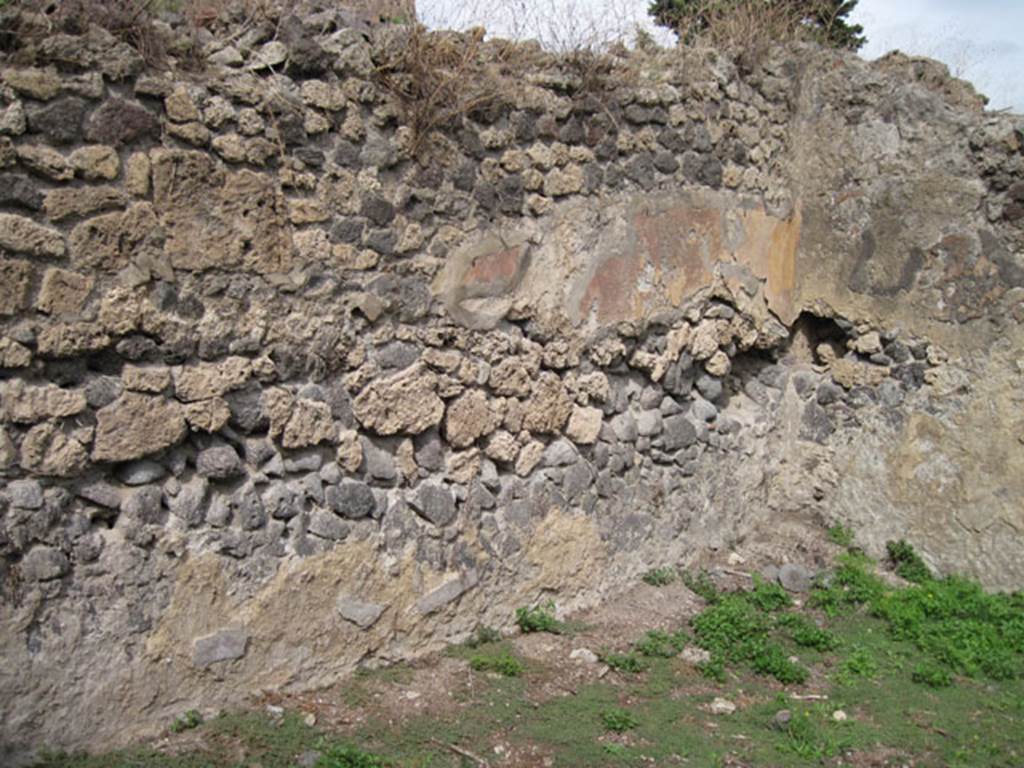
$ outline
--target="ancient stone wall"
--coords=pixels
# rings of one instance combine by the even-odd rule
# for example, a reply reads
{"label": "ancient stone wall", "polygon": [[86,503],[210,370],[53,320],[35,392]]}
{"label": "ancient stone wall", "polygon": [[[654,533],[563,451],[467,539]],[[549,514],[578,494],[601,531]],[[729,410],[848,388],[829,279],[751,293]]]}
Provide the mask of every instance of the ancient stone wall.
{"label": "ancient stone wall", "polygon": [[193,74],[147,71],[135,53],[99,32],[50,38],[31,62],[8,61],[0,89],[0,741],[10,759],[35,746],[105,746],[164,726],[185,708],[237,704],[259,690],[324,686],[361,663],[409,658],[463,637],[480,623],[507,627],[515,607],[551,597],[565,610],[587,605],[665,562],[691,563],[738,546],[793,553],[827,524],[844,521],[876,555],[886,538],[908,537],[938,569],[967,571],[998,587],[1023,585],[1024,420],[1022,405],[1024,292],[1022,120],[984,114],[972,91],[925,62],[894,57],[875,65],[814,48],[777,54],[750,74],[723,60],[635,54],[598,85],[557,59],[515,76],[498,99],[424,139],[403,122],[403,103],[375,77],[376,63],[404,35],[343,29],[303,40],[299,67],[277,41],[254,40]]}

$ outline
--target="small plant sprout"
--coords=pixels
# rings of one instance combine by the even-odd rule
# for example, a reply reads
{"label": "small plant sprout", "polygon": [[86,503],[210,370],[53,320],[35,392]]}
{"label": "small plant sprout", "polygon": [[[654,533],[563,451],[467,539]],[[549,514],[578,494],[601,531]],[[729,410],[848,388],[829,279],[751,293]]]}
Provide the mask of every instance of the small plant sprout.
{"label": "small plant sprout", "polygon": [[565,625],[554,617],[555,605],[553,601],[549,601],[541,605],[535,606],[531,608],[523,607],[516,609],[516,622],[522,632],[526,633],[539,632],[545,632],[553,634],[562,634],[565,630]]}
{"label": "small plant sprout", "polygon": [[642,580],[647,584],[656,587],[661,587],[666,586],[674,582],[678,577],[676,570],[670,566],[664,566],[649,571],[643,575]]}

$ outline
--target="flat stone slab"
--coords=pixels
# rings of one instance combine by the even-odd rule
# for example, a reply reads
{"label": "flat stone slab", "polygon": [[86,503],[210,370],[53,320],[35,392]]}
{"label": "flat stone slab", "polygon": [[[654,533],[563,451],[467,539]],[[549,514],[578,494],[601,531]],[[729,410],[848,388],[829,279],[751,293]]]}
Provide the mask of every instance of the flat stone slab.
{"label": "flat stone slab", "polygon": [[193,665],[199,668],[205,668],[219,662],[236,660],[242,658],[246,654],[249,637],[245,630],[236,628],[221,630],[213,634],[195,639],[193,643]]}
{"label": "flat stone slab", "polygon": [[340,595],[337,601],[337,609],[342,618],[362,629],[368,629],[375,624],[386,609],[383,605],[361,601],[349,595]]}

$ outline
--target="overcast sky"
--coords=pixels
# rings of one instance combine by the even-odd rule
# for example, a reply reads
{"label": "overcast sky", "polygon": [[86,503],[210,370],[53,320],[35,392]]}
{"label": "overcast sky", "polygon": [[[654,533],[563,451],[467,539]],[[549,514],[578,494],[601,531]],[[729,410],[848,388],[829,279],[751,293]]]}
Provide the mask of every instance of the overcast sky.
{"label": "overcast sky", "polygon": [[906,52],[926,55],[945,61],[955,75],[969,80],[991,99],[989,109],[1009,108],[1024,114],[1024,0],[860,0],[854,18],[865,27],[868,43],[861,53],[868,58],[874,58],[896,48]]}
{"label": "overcast sky", "polygon": [[[926,55],[945,61],[955,75],[966,78],[991,99],[989,109],[1007,109],[1024,114],[1024,0],[860,0],[853,18],[865,27],[868,43],[860,54],[872,59],[896,48],[906,53]],[[428,26],[459,27],[482,25],[495,34],[516,37],[538,37],[557,48],[623,35],[629,38],[636,24],[651,28],[646,12],[648,0],[417,0],[418,15]],[[659,36],[660,42],[667,43],[671,38]]]}

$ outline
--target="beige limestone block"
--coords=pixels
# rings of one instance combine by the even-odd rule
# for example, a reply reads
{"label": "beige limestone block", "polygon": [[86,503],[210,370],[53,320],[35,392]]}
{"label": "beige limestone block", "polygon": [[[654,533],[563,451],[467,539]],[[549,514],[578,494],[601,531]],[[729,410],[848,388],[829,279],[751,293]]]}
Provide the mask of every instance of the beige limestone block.
{"label": "beige limestone block", "polygon": [[22,145],[15,149],[17,159],[29,169],[54,181],[67,181],[73,178],[74,172],[64,155],[52,148],[40,145]]}
{"label": "beige limestone block", "polygon": [[522,447],[515,464],[515,472],[521,477],[528,476],[536,467],[539,463],[544,452],[544,444],[535,440],[533,440]]}
{"label": "beige limestone block", "polygon": [[26,347],[19,343],[7,337],[0,337],[0,368],[22,368],[26,367],[31,363],[32,355],[31,351]]}
{"label": "beige limestone block", "polygon": [[727,354],[723,350],[718,350],[706,361],[704,366],[707,372],[713,376],[722,377],[728,374],[731,369],[731,362]]}
{"label": "beige limestone block", "polygon": [[63,389],[51,383],[39,386],[27,385],[22,379],[11,379],[3,384],[0,390],[2,405],[2,416],[4,421],[24,424],[34,423],[48,419],[61,418],[75,415],[85,410],[87,406],[85,395],[80,391]]}
{"label": "beige limestone block", "polygon": [[154,261],[163,261],[163,232],[149,203],[141,202],[130,206],[127,211],[102,214],[80,223],[73,228],[69,239],[72,262],[78,268],[115,272],[120,271],[132,261],[144,258]]}
{"label": "beige limestone block", "polygon": [[205,400],[221,396],[244,385],[252,376],[252,363],[246,358],[235,356],[216,363],[205,363],[179,368],[174,371],[175,394],[178,399],[187,402]]}
{"label": "beige limestone block", "polygon": [[122,379],[126,389],[133,391],[155,394],[163,393],[171,383],[171,372],[169,368],[161,365],[149,366],[126,365],[122,372]]}
{"label": "beige limestone block", "polygon": [[60,92],[61,84],[60,75],[53,69],[27,68],[17,69],[11,68],[3,70],[3,78],[6,84],[16,91],[37,100],[44,101],[52,99]]}
{"label": "beige limestone block", "polygon": [[584,184],[584,174],[582,168],[577,165],[572,165],[562,169],[555,168],[545,176],[543,191],[545,196],[552,197],[566,196],[580,192]]}
{"label": "beige limestone block", "polygon": [[46,196],[44,206],[47,214],[52,221],[59,221],[72,217],[79,217],[114,208],[123,208],[127,203],[127,196],[119,189],[107,186],[95,187],[59,188],[51,190]]}
{"label": "beige limestone block", "polygon": [[187,431],[183,407],[177,402],[159,397],[130,392],[125,392],[117,401],[97,411],[97,424],[92,456],[93,461],[118,462],[141,458],[175,445],[183,438]]}
{"label": "beige limestone block", "polygon": [[345,430],[340,433],[336,459],[338,463],[347,473],[352,474],[357,472],[363,461],[363,449],[357,432],[353,430]]}
{"label": "beige limestone block", "polygon": [[180,86],[164,98],[164,107],[169,119],[176,122],[184,122],[197,121],[201,118],[199,111],[187,88]]}
{"label": "beige limestone block", "polygon": [[572,403],[561,380],[555,373],[543,372],[539,377],[534,387],[532,396],[526,401],[523,428],[531,432],[545,434],[559,433],[571,415]]}
{"label": "beige limestone block", "polygon": [[371,382],[355,399],[353,406],[354,415],[363,427],[382,435],[402,433],[417,434],[439,424],[444,413],[444,403],[437,394],[438,379],[436,375],[416,364],[396,374]]}
{"label": "beige limestone block", "polygon": [[456,448],[464,448],[474,443],[477,439],[494,431],[501,422],[501,416],[481,390],[471,389],[457,398],[448,406],[444,423],[444,432],[449,443]]}
{"label": "beige limestone block", "polygon": [[75,150],[69,157],[69,163],[78,175],[88,180],[112,180],[116,178],[120,169],[120,159],[116,151],[112,147],[101,145],[91,145]]}
{"label": "beige limestone block", "polygon": [[12,214],[0,214],[0,247],[15,253],[21,253],[41,257],[58,258],[64,256],[65,248],[63,237],[57,230],[42,226],[25,217]]}
{"label": "beige limestone block", "polygon": [[37,309],[47,314],[57,315],[77,313],[83,309],[94,284],[94,277],[58,268],[50,268],[45,272],[36,304]]}
{"label": "beige limestone block", "polygon": [[37,339],[38,353],[44,357],[55,358],[69,357],[99,351],[110,345],[111,340],[101,325],[93,322],[78,322],[74,323],[58,323],[48,326],[41,331]]}
{"label": "beige limestone block", "polygon": [[279,439],[283,447],[291,449],[311,446],[326,442],[336,442],[338,438],[338,430],[332,419],[329,406],[324,403],[296,397],[285,389],[275,388],[264,391],[261,402],[270,422],[270,434],[272,438]]}
{"label": "beige limestone block", "polygon": [[508,464],[513,463],[518,455],[520,447],[514,435],[505,430],[497,430],[487,439],[484,451],[487,457],[495,461]]}
{"label": "beige limestone block", "polygon": [[301,95],[305,104],[329,111],[340,111],[346,106],[348,99],[344,91],[336,85],[319,80],[307,80],[301,84]]}
{"label": "beige limestone block", "polygon": [[454,452],[447,459],[447,476],[452,482],[460,484],[469,484],[479,473],[481,461],[479,449],[473,448],[469,450]]}
{"label": "beige limestone block", "polygon": [[150,189],[150,179],[151,167],[148,155],[142,152],[132,154],[128,159],[125,170],[125,189],[132,195],[138,197],[145,197],[149,195]]}
{"label": "beige limestone block", "polygon": [[690,340],[690,351],[695,360],[706,360],[712,357],[719,349],[719,327],[717,322],[712,320],[706,320],[701,322],[695,330]]}
{"label": "beige limestone block", "polygon": [[185,417],[187,422],[192,430],[210,433],[215,433],[226,425],[230,417],[230,409],[226,401],[219,397],[188,403],[185,407]]}
{"label": "beige limestone block", "polygon": [[16,448],[5,428],[0,427],[0,470],[7,469],[14,465],[17,460],[18,456]]}
{"label": "beige limestone block", "polygon": [[33,273],[32,266],[28,261],[0,259],[0,316],[8,316],[17,314],[28,307]]}
{"label": "beige limestone block", "polygon": [[86,447],[72,434],[65,432],[57,422],[50,421],[39,424],[30,429],[22,440],[19,463],[22,468],[36,475],[66,477],[80,474],[88,464],[89,456]]}
{"label": "beige limestone block", "polygon": [[596,442],[602,426],[603,414],[599,408],[575,406],[566,429],[566,436],[574,442],[583,445],[590,445]]}

